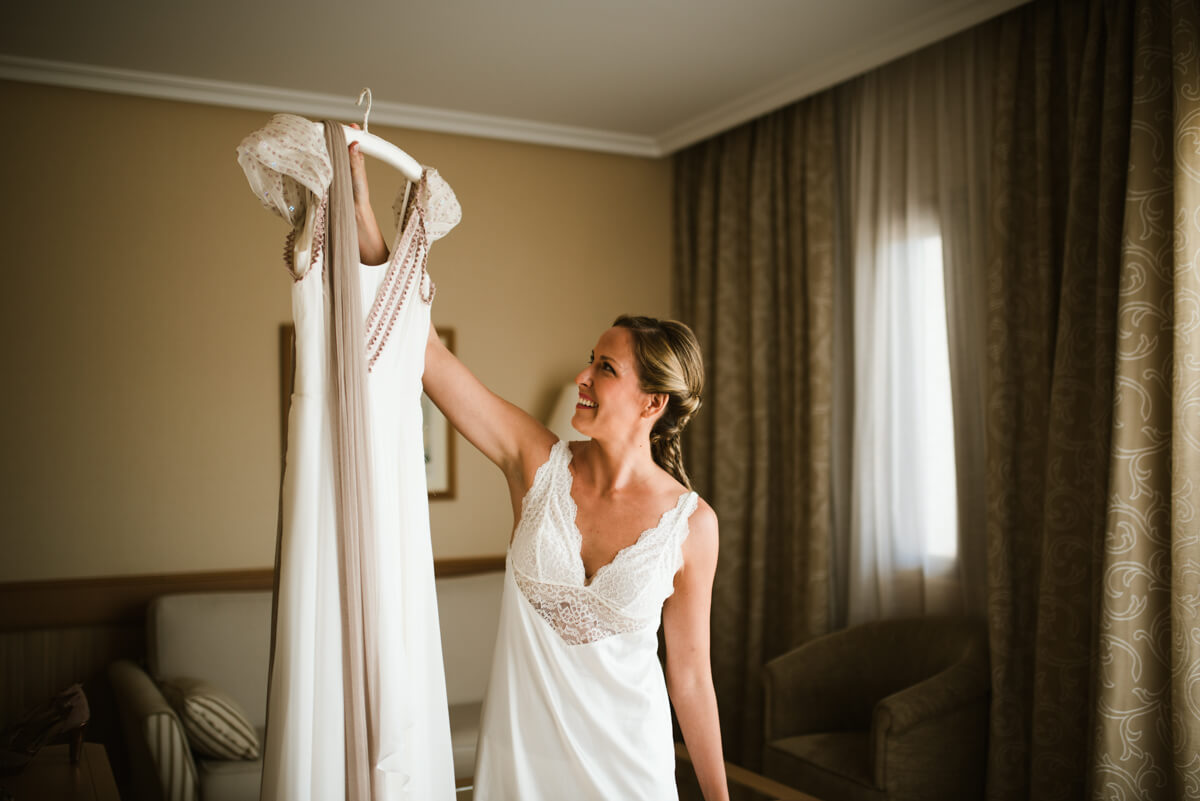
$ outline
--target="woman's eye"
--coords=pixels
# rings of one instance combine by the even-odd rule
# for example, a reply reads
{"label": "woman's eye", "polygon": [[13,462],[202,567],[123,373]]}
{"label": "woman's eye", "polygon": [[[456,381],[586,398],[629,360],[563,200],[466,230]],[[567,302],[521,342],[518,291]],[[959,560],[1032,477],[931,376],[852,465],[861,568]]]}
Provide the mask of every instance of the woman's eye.
{"label": "woman's eye", "polygon": [[610,364],[605,363],[602,367],[611,373],[615,374],[615,371]]}

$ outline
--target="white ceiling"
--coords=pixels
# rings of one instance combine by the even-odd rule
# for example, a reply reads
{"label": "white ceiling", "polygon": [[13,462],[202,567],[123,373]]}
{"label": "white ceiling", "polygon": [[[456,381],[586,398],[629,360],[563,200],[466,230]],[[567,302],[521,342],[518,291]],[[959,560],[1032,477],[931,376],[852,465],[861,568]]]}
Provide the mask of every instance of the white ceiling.
{"label": "white ceiling", "polygon": [[358,88],[370,85],[375,99],[372,121],[397,125],[650,156],[664,155],[1018,6],[1025,0],[494,0],[288,0],[27,0],[7,4],[0,33],[0,77],[218,104],[354,119]]}

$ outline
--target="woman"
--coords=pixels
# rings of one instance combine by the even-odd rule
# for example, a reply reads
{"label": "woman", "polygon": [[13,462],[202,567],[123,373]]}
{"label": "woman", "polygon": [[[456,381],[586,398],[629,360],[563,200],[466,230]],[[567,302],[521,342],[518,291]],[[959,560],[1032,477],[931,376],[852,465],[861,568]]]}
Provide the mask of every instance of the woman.
{"label": "woman", "polygon": [[[718,546],[717,519],[712,509],[692,491],[682,464],[678,435],[700,404],[704,369],[693,333],[682,323],[624,316],[600,336],[587,365],[576,378],[580,394],[572,425],[590,441],[566,444],[524,411],[494,395],[442,345],[431,326],[426,352],[424,390],[458,431],[503,471],[508,484],[516,522],[510,543],[496,652],[480,728],[474,794],[476,801],[558,799],[676,799],[673,740],[668,699],[673,705],[706,801],[728,799],[709,656],[709,613]],[[381,263],[388,253],[370,206],[362,157],[350,146],[362,262]],[[665,681],[656,653],[660,616],[667,648]]]}

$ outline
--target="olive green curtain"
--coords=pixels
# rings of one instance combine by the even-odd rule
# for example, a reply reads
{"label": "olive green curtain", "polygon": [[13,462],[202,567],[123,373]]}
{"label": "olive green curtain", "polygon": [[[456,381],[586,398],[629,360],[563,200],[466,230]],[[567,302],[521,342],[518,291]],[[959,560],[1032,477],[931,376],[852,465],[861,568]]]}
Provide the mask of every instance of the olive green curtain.
{"label": "olive green curtain", "polygon": [[698,491],[714,506],[720,521],[720,554],[712,607],[712,662],[727,759],[751,767],[760,763],[763,731],[762,664],[828,628],[830,510],[834,129],[831,93],[825,93],[681,152],[675,160],[675,315],[693,327],[703,349],[708,379],[702,408],[684,435],[684,457]]}
{"label": "olive green curtain", "polygon": [[1194,798],[1200,789],[1200,620],[1200,533],[1196,508],[1200,492],[1200,388],[1200,66],[1195,0],[1141,0],[1134,2],[1037,2],[1004,18],[997,71],[996,136],[992,176],[993,256],[988,267],[988,476],[989,618],[992,645],[993,693],[989,799]]}

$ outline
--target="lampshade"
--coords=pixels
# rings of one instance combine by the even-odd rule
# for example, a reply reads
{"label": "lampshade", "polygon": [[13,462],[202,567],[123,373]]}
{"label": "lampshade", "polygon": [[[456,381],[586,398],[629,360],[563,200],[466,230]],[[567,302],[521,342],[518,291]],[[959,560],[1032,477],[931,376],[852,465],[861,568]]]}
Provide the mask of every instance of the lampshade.
{"label": "lampshade", "polygon": [[578,386],[573,382],[566,385],[560,393],[557,401],[546,423],[547,427],[560,439],[567,441],[588,439],[572,427],[571,421],[575,413],[579,394]]}

